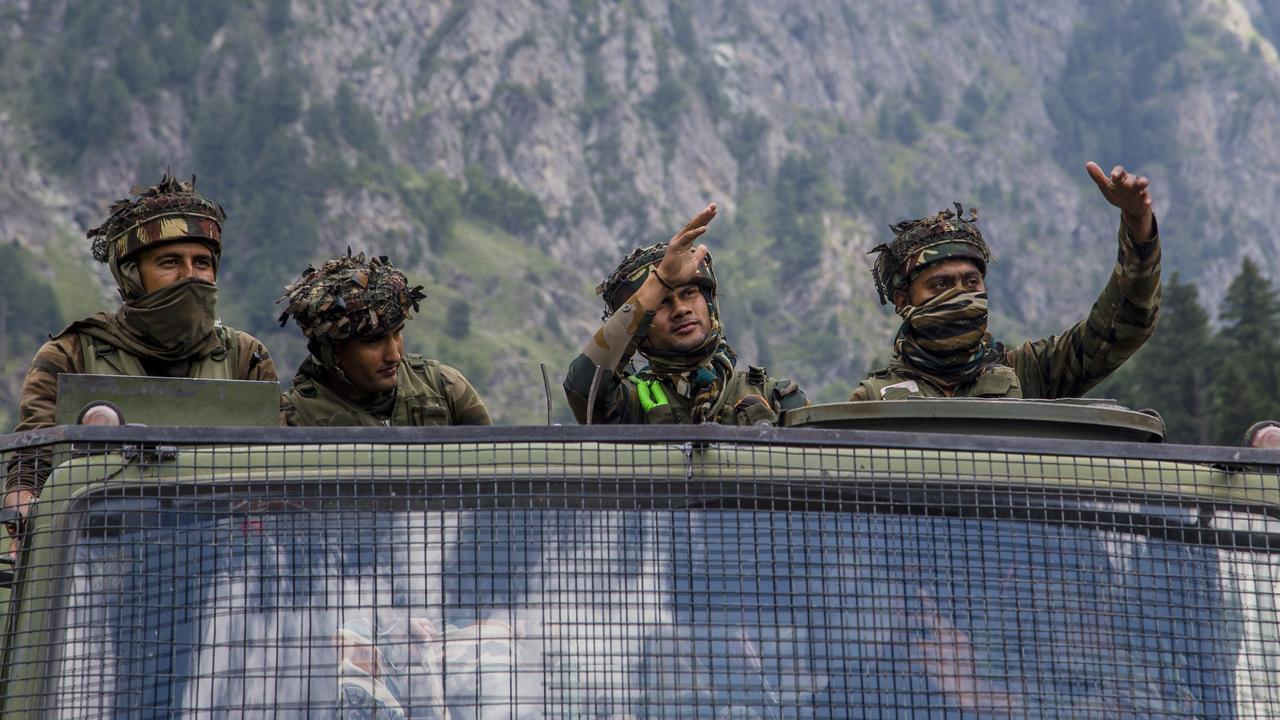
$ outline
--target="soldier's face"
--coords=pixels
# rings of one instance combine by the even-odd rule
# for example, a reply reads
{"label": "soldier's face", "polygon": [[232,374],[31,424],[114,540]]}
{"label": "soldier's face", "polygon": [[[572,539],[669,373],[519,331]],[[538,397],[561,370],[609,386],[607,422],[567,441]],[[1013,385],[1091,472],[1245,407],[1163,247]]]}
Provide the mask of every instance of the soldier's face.
{"label": "soldier's face", "polygon": [[894,294],[895,306],[899,309],[907,305],[918,306],[954,287],[963,287],[966,292],[985,292],[985,285],[982,273],[972,261],[957,258],[939,262],[926,268],[913,278],[906,290],[897,290]]}
{"label": "soldier's face", "polygon": [[137,262],[144,290],[149,293],[189,278],[201,279],[212,283],[216,281],[216,266],[212,251],[202,243],[194,242],[183,242],[170,244],[141,251]]}
{"label": "soldier's face", "polygon": [[710,313],[704,294],[698,286],[690,284],[678,287],[668,293],[656,311],[648,336],[649,345],[657,349],[678,352],[688,352],[700,346],[705,340],[710,329]]}
{"label": "soldier's face", "polygon": [[335,347],[338,365],[350,382],[358,389],[369,394],[377,394],[393,390],[398,385],[398,370],[403,354],[403,343],[401,331],[398,327],[395,331],[372,336],[338,341]]}

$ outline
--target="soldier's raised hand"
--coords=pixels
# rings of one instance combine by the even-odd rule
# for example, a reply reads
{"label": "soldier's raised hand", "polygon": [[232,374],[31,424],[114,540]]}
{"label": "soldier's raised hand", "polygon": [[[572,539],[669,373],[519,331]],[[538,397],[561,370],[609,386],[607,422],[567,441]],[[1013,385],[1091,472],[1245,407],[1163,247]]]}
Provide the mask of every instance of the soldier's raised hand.
{"label": "soldier's raised hand", "polygon": [[717,211],[716,203],[711,203],[687,223],[670,241],[665,254],[656,269],[662,283],[673,289],[689,283],[695,275],[699,265],[707,255],[708,249],[703,243],[693,247],[694,241],[706,232]]}
{"label": "soldier's raised hand", "polygon": [[1148,188],[1150,180],[1146,177],[1130,174],[1123,167],[1118,165],[1113,168],[1110,175],[1104,174],[1099,165],[1091,161],[1086,164],[1086,170],[1108,202],[1122,211],[1122,219],[1132,238],[1139,243],[1152,239],[1154,231],[1152,201]]}

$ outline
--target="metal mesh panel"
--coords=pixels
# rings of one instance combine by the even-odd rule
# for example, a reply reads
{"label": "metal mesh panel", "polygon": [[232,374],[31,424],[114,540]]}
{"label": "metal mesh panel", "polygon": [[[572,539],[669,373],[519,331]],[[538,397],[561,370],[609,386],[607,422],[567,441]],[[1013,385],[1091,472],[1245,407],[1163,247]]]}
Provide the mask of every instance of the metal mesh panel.
{"label": "metal mesh panel", "polygon": [[126,428],[117,440],[64,440],[46,445],[53,471],[30,520],[8,614],[3,715],[52,717],[643,718],[1119,717],[1280,718],[1280,512],[1276,469],[1267,463],[1224,462],[1206,451],[1121,444],[1081,447],[1049,442],[984,445],[980,439],[950,438],[948,448],[914,446],[900,435],[702,430],[695,444],[614,429],[493,434],[350,435],[267,432],[250,445],[209,432],[199,440]]}

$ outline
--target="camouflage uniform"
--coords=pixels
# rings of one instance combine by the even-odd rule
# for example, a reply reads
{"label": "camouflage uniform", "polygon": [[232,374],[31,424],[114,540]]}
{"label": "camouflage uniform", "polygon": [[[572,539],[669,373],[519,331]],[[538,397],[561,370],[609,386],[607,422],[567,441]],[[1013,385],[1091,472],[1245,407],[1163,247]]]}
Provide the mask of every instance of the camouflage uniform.
{"label": "camouflage uniform", "polygon": [[389,392],[369,397],[350,383],[336,361],[338,342],[397,332],[425,296],[421,286],[408,287],[406,276],[381,256],[366,260],[364,255],[348,255],[325,262],[321,268],[309,267],[296,282],[288,286],[280,301],[289,303],[279,318],[283,326],[291,315],[308,340],[310,355],[300,366],[292,387],[282,395],[282,413],[289,426],[372,426],[489,425],[493,424],[479,395],[458,370],[412,353],[405,355],[397,370],[397,386]]}
{"label": "camouflage uniform", "polygon": [[[132,190],[140,197],[116,202],[106,223],[89,231],[94,259],[109,264],[125,303],[115,314],[100,313],[72,324],[47,341],[35,354],[23,384],[16,432],[53,426],[58,376],[63,373],[134,375],[276,381],[276,370],[267,349],[254,337],[214,322],[211,314],[215,288],[205,281],[186,281],[147,294],[142,286],[135,256],[143,249],[181,242],[200,242],[212,250],[216,267],[221,253],[220,233],[225,214],[218,204],[194,192],[194,183],[179,183],[167,173],[158,186]],[[190,323],[186,317],[164,318],[162,311],[149,315],[146,305],[150,297],[175,298],[178,291],[196,296],[208,326],[191,335],[190,341],[170,346],[165,342],[174,332],[185,333],[201,323]],[[6,488],[39,489],[47,472],[38,456],[15,457],[6,476]],[[153,353],[146,348],[153,342],[160,351]]]}
{"label": "camouflage uniform", "polygon": [[[1160,307],[1160,247],[1157,233],[1147,242],[1137,243],[1121,223],[1118,235],[1119,254],[1109,281],[1086,318],[1060,335],[1028,342],[1011,349],[991,342],[988,334],[983,341],[986,352],[980,372],[957,385],[945,386],[929,373],[921,371],[899,353],[889,367],[870,373],[853,392],[851,400],[891,400],[919,397],[1063,398],[1081,396],[1106,378],[1138,350],[1154,331]],[[873,271],[883,304],[891,296],[894,289],[905,289],[914,273],[938,261],[958,257],[974,260],[985,275],[987,253],[975,225],[945,212],[934,218],[894,226],[899,238],[874,250],[881,253]]]}
{"label": "camouflage uniform", "polygon": [[[709,254],[691,283],[700,286],[711,311],[713,330],[704,352],[690,360],[699,366],[686,372],[663,372],[657,368],[656,352],[646,350],[645,340],[657,308],[645,308],[634,295],[666,252],[665,243],[635,250],[597,289],[606,302],[605,323],[571,364],[564,383],[567,399],[578,421],[585,424],[591,384],[597,367],[602,368],[592,422],[619,424],[684,424],[711,421],[731,425],[776,424],[782,411],[808,405],[807,397],[793,381],[769,377],[765,368],[751,367],[746,371],[734,369],[735,356],[721,335],[715,298],[716,282]],[[636,351],[651,362],[638,372],[627,370]],[[708,374],[714,375],[710,393],[702,383]]]}

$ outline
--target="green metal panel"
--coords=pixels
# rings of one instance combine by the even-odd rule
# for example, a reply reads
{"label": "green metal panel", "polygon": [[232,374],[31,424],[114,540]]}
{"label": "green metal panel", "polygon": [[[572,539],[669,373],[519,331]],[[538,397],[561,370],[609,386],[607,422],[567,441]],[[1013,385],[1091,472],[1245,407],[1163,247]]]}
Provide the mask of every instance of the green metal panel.
{"label": "green metal panel", "polygon": [[276,382],[71,374],[61,374],[58,379],[58,394],[55,417],[58,425],[74,425],[82,409],[91,402],[106,401],[119,407],[126,422],[154,426],[223,426],[266,427],[279,425],[279,386]]}
{"label": "green metal panel", "polygon": [[[176,495],[220,490],[253,492],[274,486],[315,487],[331,499],[345,482],[371,480],[429,495],[441,481],[483,481],[476,503],[501,503],[505,497],[539,498],[550,506],[570,500],[578,507],[618,508],[620,495],[640,504],[667,488],[693,505],[730,495],[737,486],[772,487],[777,498],[799,498],[810,487],[846,483],[851,489],[910,477],[923,486],[964,486],[967,490],[1024,488],[1034,490],[1111,493],[1141,492],[1145,496],[1269,507],[1280,511],[1280,486],[1275,475],[1183,462],[1092,457],[1083,443],[1080,455],[971,451],[935,452],[909,448],[797,447],[724,443],[643,445],[624,442],[514,442],[482,444],[464,443],[227,446],[150,449],[145,453],[81,456],[60,465],[49,478],[29,520],[25,565],[13,592],[14,623],[5,654],[6,683],[0,690],[0,708],[5,718],[33,717],[43,696],[50,653],[57,652],[58,629],[51,627],[58,596],[58,555],[73,545],[63,534],[79,500],[101,494],[128,495],[132,487]],[[815,407],[789,416],[789,424],[834,425],[850,407],[874,409],[866,417],[909,417],[958,424],[978,406],[978,421],[1007,421],[1008,404],[1000,402],[910,401]],[[1137,435],[1159,431],[1147,415],[1077,405],[1065,414],[1101,437],[1107,428]],[[1026,425],[1054,420],[1060,406],[1017,404],[1016,421]],[[14,647],[24,648],[22,658],[11,655]]]}
{"label": "green metal panel", "polygon": [[1075,399],[1046,401],[1042,400],[966,399],[910,399],[890,401],[835,403],[809,406],[788,412],[782,422],[788,427],[807,427],[994,435],[1092,440],[1160,442],[1164,435],[1164,424],[1158,416],[1126,409],[1108,401]]}

